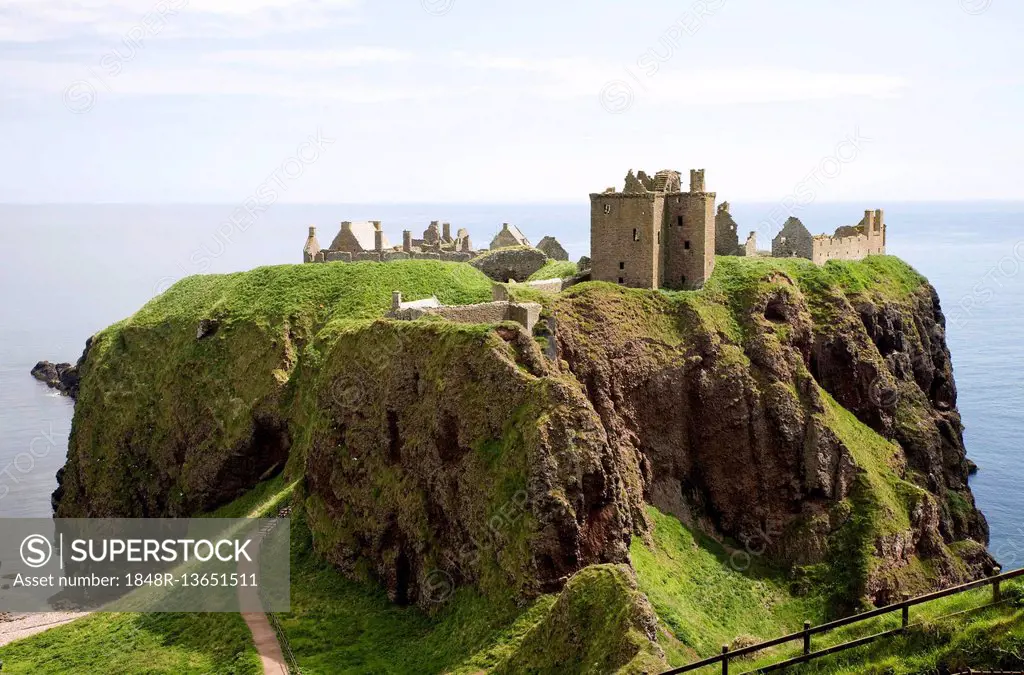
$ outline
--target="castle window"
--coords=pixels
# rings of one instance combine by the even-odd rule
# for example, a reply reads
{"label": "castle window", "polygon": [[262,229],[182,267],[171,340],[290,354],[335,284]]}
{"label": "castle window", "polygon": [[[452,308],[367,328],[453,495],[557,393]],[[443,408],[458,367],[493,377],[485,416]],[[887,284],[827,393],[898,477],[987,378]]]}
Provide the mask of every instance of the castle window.
{"label": "castle window", "polygon": [[656,236],[657,244],[660,245],[660,231],[659,231]]}
{"label": "castle window", "polygon": [[690,250],[691,248],[691,243],[689,240],[685,240],[684,243],[684,249],[686,250]]}
{"label": "castle window", "polygon": [[618,279],[618,283],[620,284],[624,284],[624,279],[623,277],[619,277]]}
{"label": "castle window", "polygon": [[635,242],[639,242],[640,240],[640,236],[638,228],[634,228],[633,231],[633,241]]}
{"label": "castle window", "polygon": [[685,275],[682,275],[681,278],[681,283],[684,287],[686,285],[687,281],[687,279]]}
{"label": "castle window", "polygon": [[677,226],[683,226],[683,217],[684,216],[681,215],[677,216]]}
{"label": "castle window", "polygon": [[620,261],[619,265],[619,269],[623,271],[625,267],[625,263]]}

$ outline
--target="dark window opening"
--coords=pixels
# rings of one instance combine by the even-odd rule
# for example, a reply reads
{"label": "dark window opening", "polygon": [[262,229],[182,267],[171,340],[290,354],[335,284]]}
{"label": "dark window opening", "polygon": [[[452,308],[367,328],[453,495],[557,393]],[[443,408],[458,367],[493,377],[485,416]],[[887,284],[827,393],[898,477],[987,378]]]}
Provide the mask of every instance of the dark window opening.
{"label": "dark window opening", "polygon": [[658,246],[659,244],[660,246],[660,231],[659,231],[656,236]]}
{"label": "dark window opening", "polygon": [[690,250],[691,248],[691,243],[689,240],[685,240],[687,241],[684,241],[684,249],[686,250]]}
{"label": "dark window opening", "polygon": [[623,277],[619,277],[618,279],[618,283],[620,284],[624,284],[624,279]]}
{"label": "dark window opening", "polygon": [[625,263],[620,261],[619,265],[619,269],[623,271],[625,267]]}
{"label": "dark window opening", "polygon": [[682,275],[681,279],[681,283],[684,287],[686,285],[687,281],[687,277],[684,275]]}
{"label": "dark window opening", "polygon": [[677,216],[677,226],[683,226],[683,217],[684,216],[681,215]]}
{"label": "dark window opening", "polygon": [[633,241],[635,242],[639,242],[640,240],[639,230],[635,228],[633,230]]}

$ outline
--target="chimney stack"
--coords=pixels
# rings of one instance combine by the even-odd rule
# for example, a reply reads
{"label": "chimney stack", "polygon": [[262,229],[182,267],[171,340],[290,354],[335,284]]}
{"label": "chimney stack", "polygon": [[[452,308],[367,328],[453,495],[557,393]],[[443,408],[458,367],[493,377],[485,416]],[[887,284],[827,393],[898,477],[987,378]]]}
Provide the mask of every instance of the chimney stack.
{"label": "chimney stack", "polygon": [[403,230],[403,251],[407,253],[411,253],[412,243],[412,236],[410,230]]}
{"label": "chimney stack", "polygon": [[451,241],[451,230],[450,223],[444,222],[442,226],[443,228],[442,239],[446,242]]}

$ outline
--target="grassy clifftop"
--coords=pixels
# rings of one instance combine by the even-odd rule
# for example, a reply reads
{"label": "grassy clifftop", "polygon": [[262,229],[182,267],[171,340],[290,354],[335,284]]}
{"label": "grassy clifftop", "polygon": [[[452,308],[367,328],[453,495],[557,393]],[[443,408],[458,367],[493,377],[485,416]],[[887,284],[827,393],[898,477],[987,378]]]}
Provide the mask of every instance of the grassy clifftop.
{"label": "grassy clifftop", "polygon": [[215,506],[240,495],[268,471],[282,468],[291,447],[282,413],[288,381],[304,353],[326,326],[340,327],[381,317],[389,309],[394,289],[410,300],[435,295],[444,303],[482,302],[490,297],[490,280],[468,265],[427,261],[406,261],[395,264],[373,263],[275,266],[235,274],[190,277],[180,282],[131,317],[95,335],[84,364],[68,462],[58,494],[62,496],[58,513],[64,516],[116,514],[138,516],[183,515]]}

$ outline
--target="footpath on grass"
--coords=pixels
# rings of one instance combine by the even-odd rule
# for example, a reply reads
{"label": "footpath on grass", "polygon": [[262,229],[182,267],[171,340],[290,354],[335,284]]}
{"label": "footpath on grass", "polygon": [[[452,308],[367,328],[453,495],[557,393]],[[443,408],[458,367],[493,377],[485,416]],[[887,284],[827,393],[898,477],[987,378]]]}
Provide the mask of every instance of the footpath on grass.
{"label": "footpath on grass", "polygon": [[41,613],[13,613],[0,615],[0,648],[10,643],[45,631],[70,622],[88,615],[91,612],[45,612]]}

